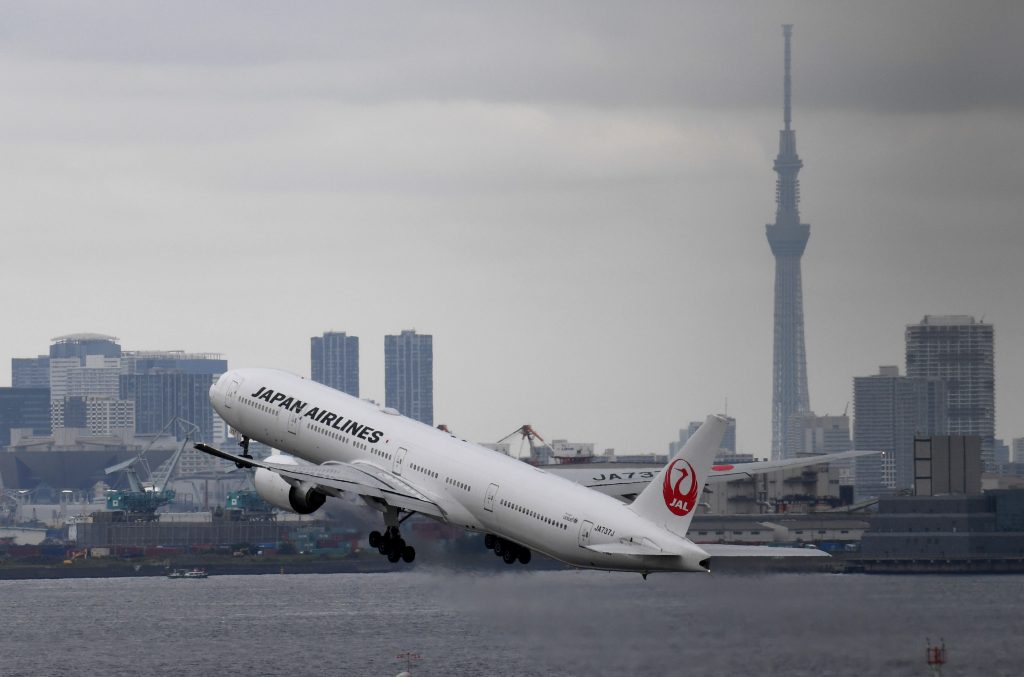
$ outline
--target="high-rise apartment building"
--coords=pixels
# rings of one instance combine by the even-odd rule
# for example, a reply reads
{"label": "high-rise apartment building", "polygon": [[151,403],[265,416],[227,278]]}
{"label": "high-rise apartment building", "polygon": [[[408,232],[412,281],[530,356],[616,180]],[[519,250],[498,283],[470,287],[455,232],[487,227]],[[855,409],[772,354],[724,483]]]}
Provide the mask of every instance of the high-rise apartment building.
{"label": "high-rise apartment building", "polygon": [[798,173],[803,165],[797,153],[795,131],[791,129],[791,25],[784,25],[784,129],[780,131],[779,152],[774,164],[774,170],[777,174],[776,191],[777,208],[775,222],[766,226],[766,233],[775,261],[772,416],[772,459],[794,457],[797,451],[786,449],[788,426],[794,414],[810,411],[807,381],[802,294],[801,258],[809,238],[810,224],[801,223],[798,209],[799,195]]}
{"label": "high-rise apartment building", "polygon": [[912,489],[914,484],[914,438],[920,435],[946,434],[948,428],[946,408],[946,383],[940,379],[913,378],[900,375],[897,366],[881,366],[877,375],[854,377],[854,445],[856,449],[885,451],[884,455],[860,457],[856,459],[856,492],[859,497],[891,495],[900,491]]}
{"label": "high-rise apartment building", "polygon": [[965,315],[925,316],[919,324],[908,325],[906,329],[906,375],[912,378],[941,379],[946,382],[947,400],[948,432],[952,435],[975,435],[981,438],[982,462],[986,471],[992,470],[994,462],[995,410],[994,354],[994,330],[992,325],[976,321],[974,317]]}
{"label": "high-rise apartment building", "polygon": [[310,337],[311,375],[312,380],[359,398],[359,337],[349,336],[344,332],[325,332],[321,337]]}
{"label": "high-rise apartment building", "polygon": [[432,336],[419,334],[412,330],[405,330],[399,335],[385,335],[385,406],[397,409],[401,414],[433,426],[433,363]]}

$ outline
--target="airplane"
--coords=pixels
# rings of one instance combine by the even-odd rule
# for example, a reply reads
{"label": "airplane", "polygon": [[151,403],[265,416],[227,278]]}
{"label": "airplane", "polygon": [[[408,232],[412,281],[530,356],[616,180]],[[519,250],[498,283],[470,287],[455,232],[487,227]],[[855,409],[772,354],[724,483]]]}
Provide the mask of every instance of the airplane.
{"label": "airplane", "polygon": [[[401,535],[401,523],[416,513],[471,531],[485,533],[484,544],[508,564],[529,564],[534,551],[579,568],[642,573],[645,578],[651,572],[710,572],[711,556],[828,556],[820,550],[782,547],[697,544],[685,537],[706,480],[711,477],[736,477],[734,468],[711,470],[727,424],[725,417],[711,415],[668,463],[649,478],[619,482],[598,482],[600,491],[541,467],[535,467],[401,415],[397,410],[362,400],[288,372],[261,368],[229,370],[211,386],[209,394],[213,408],[241,437],[242,454],[232,454],[201,443],[195,449],[255,470],[254,486],[261,497],[277,507],[305,515],[317,511],[328,498],[352,492],[383,514],[384,530],[369,533],[369,544],[393,563],[414,561],[417,552]],[[259,461],[248,453],[251,439],[281,451]],[[628,504],[616,497],[636,491],[636,498]],[[832,459],[825,456],[803,461],[803,466]]]}

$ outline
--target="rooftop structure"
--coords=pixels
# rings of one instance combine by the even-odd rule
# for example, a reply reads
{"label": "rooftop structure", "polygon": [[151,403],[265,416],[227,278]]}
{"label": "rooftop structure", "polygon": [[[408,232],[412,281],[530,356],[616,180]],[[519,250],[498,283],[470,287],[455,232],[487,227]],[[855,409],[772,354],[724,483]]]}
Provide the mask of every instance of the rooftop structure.
{"label": "rooftop structure", "polygon": [[93,333],[79,333],[55,337],[51,341],[49,354],[51,358],[65,358],[76,357],[83,360],[88,355],[100,355],[110,358],[121,356],[121,346],[116,342],[120,340],[116,337]]}

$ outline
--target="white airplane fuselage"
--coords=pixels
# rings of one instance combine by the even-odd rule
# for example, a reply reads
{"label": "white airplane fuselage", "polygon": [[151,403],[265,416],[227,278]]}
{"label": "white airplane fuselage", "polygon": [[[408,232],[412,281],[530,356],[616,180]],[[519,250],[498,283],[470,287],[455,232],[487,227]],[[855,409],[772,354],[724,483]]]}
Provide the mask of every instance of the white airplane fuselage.
{"label": "white airplane fuselage", "polygon": [[[243,369],[226,372],[209,390],[213,408],[231,427],[246,436],[313,464],[363,462],[399,477],[441,507],[446,523],[473,531],[488,533],[578,567],[630,571],[707,571],[708,554],[690,540],[644,518],[619,500],[406,417],[387,409],[292,374],[270,369]],[[586,546],[640,542],[665,554],[649,555],[598,552]]]}

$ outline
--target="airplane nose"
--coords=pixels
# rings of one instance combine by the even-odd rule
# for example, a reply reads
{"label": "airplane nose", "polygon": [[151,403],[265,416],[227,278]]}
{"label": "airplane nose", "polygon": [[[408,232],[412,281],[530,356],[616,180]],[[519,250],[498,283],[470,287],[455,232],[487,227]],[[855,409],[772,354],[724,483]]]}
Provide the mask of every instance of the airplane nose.
{"label": "airplane nose", "polygon": [[209,398],[211,403],[217,402],[218,393],[220,392],[220,388],[221,384],[225,381],[227,374],[223,374],[209,387]]}

